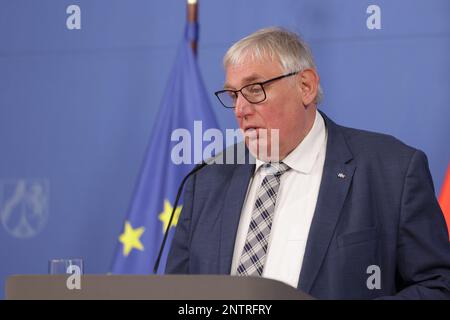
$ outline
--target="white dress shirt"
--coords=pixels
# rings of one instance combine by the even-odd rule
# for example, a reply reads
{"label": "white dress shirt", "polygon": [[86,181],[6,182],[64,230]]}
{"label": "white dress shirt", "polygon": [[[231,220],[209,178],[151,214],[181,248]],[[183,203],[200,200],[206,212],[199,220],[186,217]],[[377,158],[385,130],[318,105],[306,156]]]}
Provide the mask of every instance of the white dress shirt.
{"label": "white dress shirt", "polygon": [[[317,201],[323,169],[326,151],[327,133],[323,118],[317,110],[315,120],[310,131],[299,145],[283,160],[291,169],[282,175],[276,202],[264,269],[261,276],[281,281],[296,288],[298,283],[310,227]],[[231,270],[231,275],[236,275],[239,262],[245,243],[258,188],[259,188],[265,175],[264,170],[259,170],[264,163],[257,158],[255,172],[249,184],[239,223],[235,244]]]}

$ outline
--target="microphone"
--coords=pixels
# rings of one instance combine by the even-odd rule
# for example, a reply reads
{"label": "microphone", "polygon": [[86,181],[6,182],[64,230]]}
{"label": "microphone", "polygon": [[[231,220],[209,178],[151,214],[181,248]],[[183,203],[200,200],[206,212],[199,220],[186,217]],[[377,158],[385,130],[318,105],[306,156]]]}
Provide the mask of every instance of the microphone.
{"label": "microphone", "polygon": [[153,273],[156,274],[158,270],[163,251],[165,246],[174,215],[178,204],[179,199],[185,183],[189,177],[209,164],[209,162],[204,161],[198,165],[185,176],[182,181],[178,189],[177,195],[176,198],[171,214],[168,224],[165,231],[163,240],[153,269]]}

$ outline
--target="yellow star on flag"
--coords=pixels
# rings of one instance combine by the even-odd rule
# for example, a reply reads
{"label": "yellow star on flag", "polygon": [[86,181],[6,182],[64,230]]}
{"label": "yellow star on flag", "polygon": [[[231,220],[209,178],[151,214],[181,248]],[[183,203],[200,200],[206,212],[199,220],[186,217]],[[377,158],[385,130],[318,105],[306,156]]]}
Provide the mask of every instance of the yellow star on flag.
{"label": "yellow star on flag", "polygon": [[134,229],[128,221],[126,221],[125,225],[125,229],[123,233],[120,235],[119,240],[123,245],[123,252],[124,256],[128,256],[131,250],[135,249],[143,251],[144,247],[140,240],[141,235],[142,235],[146,228],[142,227]]}
{"label": "yellow star on flag", "polygon": [[[164,211],[160,213],[159,218],[159,219],[163,224],[163,234],[167,228],[173,208],[171,204],[168,200],[164,200]],[[171,227],[176,226],[178,222],[179,216],[181,212],[182,208],[182,205],[178,206],[177,206],[171,225]]]}

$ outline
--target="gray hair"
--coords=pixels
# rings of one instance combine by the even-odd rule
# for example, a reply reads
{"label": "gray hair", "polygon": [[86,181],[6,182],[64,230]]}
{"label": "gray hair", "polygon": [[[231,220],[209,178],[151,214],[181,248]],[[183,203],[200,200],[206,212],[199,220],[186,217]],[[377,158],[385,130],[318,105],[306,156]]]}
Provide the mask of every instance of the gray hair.
{"label": "gray hair", "polygon": [[[278,60],[285,72],[289,72],[302,71],[309,68],[316,70],[311,51],[306,43],[302,40],[298,34],[279,27],[272,27],[259,30],[240,40],[230,47],[226,53],[223,60],[224,67],[226,68],[230,65],[240,64],[249,54],[252,59],[256,60],[268,56],[273,60]],[[314,102],[317,104],[321,102],[323,98],[323,92],[319,83],[317,95]]]}

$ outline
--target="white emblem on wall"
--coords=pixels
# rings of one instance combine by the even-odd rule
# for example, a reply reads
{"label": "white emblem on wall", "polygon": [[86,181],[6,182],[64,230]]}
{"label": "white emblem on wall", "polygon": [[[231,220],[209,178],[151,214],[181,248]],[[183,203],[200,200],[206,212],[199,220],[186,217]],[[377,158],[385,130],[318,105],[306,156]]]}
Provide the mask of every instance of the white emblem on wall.
{"label": "white emblem on wall", "polygon": [[8,233],[14,237],[23,239],[35,236],[43,230],[47,223],[48,217],[49,189],[49,182],[45,179],[20,179],[16,180],[0,180],[0,218],[2,226]]}
{"label": "white emblem on wall", "polygon": [[81,10],[79,6],[77,5],[69,5],[66,10],[66,13],[70,15],[66,18],[66,26],[68,30],[77,30],[81,29]]}

